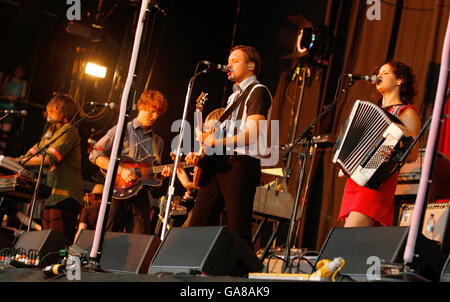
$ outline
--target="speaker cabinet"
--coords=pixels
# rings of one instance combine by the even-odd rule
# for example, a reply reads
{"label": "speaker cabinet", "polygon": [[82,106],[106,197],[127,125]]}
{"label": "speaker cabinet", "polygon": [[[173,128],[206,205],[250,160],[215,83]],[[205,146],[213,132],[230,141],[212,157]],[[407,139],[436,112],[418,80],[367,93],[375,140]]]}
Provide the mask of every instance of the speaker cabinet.
{"label": "speaker cabinet", "polygon": [[55,230],[50,229],[48,230],[36,231],[24,232],[19,238],[16,243],[14,247],[16,249],[22,248],[27,252],[30,250],[37,250],[42,262],[43,257],[67,248],[69,244],[65,239],[62,234]]}
{"label": "speaker cabinet", "polygon": [[224,276],[243,276],[251,272],[258,272],[262,271],[263,265],[251,249],[234,233],[226,227],[222,226],[220,227],[213,226],[209,227],[190,227],[182,228],[172,227],[166,236],[155,256],[149,269],[149,274],[164,272],[204,273],[209,275]]}
{"label": "speaker cabinet", "polygon": [[[426,225],[429,218],[432,213],[435,219],[435,225],[433,235],[428,238],[440,242],[441,247],[441,251],[445,256],[449,255],[450,251],[450,202],[444,202],[440,203],[429,203],[426,207],[423,223],[422,234],[426,237]],[[414,210],[414,204],[404,204],[401,208],[399,218],[399,226],[410,226]]]}
{"label": "speaker cabinet", "polygon": [[[102,255],[100,259],[100,265],[103,269],[114,272],[141,274],[146,274],[150,263],[157,249],[161,242],[159,238],[153,235],[136,234],[113,232],[106,232],[102,248]],[[82,230],[79,235],[75,243],[79,248],[86,250],[90,253],[92,247],[95,231],[93,230]]]}
{"label": "speaker cabinet", "polygon": [[[330,232],[321,249],[318,261],[325,258],[331,260],[337,257],[341,257],[347,262],[340,273],[351,277],[356,280],[367,280],[367,272],[374,263],[367,264],[369,256],[377,256],[382,262],[399,264],[403,264],[403,254],[405,249],[409,228],[407,227],[357,227],[353,228],[333,228]],[[417,274],[423,277],[434,281],[438,280],[444,263],[444,259],[440,253],[439,248],[430,240],[419,234],[417,238],[415,252],[418,256],[416,257],[411,265]]]}

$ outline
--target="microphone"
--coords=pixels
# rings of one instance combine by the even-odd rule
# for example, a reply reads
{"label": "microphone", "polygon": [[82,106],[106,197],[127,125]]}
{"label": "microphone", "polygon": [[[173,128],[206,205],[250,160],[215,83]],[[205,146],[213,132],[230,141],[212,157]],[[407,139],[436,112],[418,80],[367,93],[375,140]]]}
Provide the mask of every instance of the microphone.
{"label": "microphone", "polygon": [[368,81],[375,84],[376,83],[380,80],[379,79],[377,76],[373,75],[369,76],[369,75],[349,74],[344,74],[344,76],[346,76],[351,79],[359,80],[363,80]]}
{"label": "microphone", "polygon": [[224,65],[213,63],[209,61],[201,61],[201,63],[208,66],[208,71],[212,71],[211,70],[217,69],[223,72],[227,72],[229,71],[227,66],[225,65]]}
{"label": "microphone", "polygon": [[99,106],[108,107],[111,109],[113,109],[115,107],[115,103],[111,102],[112,103],[104,103],[92,102],[88,102],[87,104],[95,106]]}
{"label": "microphone", "polygon": [[0,110],[1,113],[16,114],[25,116],[27,115],[27,111],[25,110]]}

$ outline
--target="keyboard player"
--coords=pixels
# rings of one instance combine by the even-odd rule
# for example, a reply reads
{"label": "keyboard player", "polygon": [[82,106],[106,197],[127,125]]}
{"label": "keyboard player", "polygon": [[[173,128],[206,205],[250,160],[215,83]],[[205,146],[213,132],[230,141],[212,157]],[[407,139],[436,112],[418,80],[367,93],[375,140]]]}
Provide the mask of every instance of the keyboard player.
{"label": "keyboard player", "polygon": [[44,230],[53,228],[61,233],[71,243],[76,232],[77,218],[81,210],[83,203],[83,191],[82,186],[80,137],[76,127],[72,128],[54,142],[48,146],[46,152],[35,155],[41,148],[58,136],[75,122],[78,111],[78,106],[71,97],[65,94],[56,94],[49,102],[46,107],[45,117],[50,126],[39,143],[35,144],[25,155],[15,159],[19,164],[23,164],[26,167],[39,167],[43,159],[44,169],[44,173],[46,177],[46,185],[52,188],[50,195],[45,201],[44,208],[42,215],[42,226]]}

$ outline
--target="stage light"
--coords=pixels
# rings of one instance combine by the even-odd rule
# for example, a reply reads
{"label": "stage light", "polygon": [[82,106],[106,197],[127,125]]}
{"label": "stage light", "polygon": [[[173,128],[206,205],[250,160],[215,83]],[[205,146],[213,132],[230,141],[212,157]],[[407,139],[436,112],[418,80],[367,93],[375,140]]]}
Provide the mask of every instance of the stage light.
{"label": "stage light", "polygon": [[95,77],[101,78],[105,78],[107,69],[105,66],[103,66],[90,62],[89,61],[86,65],[85,69],[85,73],[91,75]]}
{"label": "stage light", "polygon": [[300,28],[298,32],[295,51],[296,51],[295,57],[301,57],[306,56],[312,59],[322,59],[327,57],[329,53],[330,43],[330,37],[327,28],[324,26],[318,26],[316,27],[310,27]]}

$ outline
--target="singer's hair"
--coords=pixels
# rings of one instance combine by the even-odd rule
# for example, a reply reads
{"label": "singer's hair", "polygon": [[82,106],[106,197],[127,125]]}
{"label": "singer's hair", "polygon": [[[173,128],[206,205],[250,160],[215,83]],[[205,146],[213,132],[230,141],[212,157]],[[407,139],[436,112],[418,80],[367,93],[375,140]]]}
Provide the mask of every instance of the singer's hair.
{"label": "singer's hair", "polygon": [[[411,67],[401,62],[392,60],[388,60],[378,66],[374,74],[378,74],[379,70],[383,65],[388,64],[392,67],[393,72],[395,76],[403,81],[400,87],[400,99],[402,103],[407,105],[412,103],[413,105],[414,99],[417,95],[417,85],[416,78],[413,72]],[[382,96],[379,96],[378,101],[381,105]]]}
{"label": "singer's hair", "polygon": [[235,45],[230,51],[230,55],[233,51],[237,50],[241,50],[244,53],[246,60],[247,63],[253,62],[255,65],[253,72],[254,76],[258,76],[261,70],[261,60],[259,52],[253,47],[252,46],[242,45]]}
{"label": "singer's hair", "polygon": [[66,94],[56,93],[46,106],[46,111],[44,115],[47,116],[49,109],[53,109],[63,114],[63,118],[68,122],[73,123],[76,121],[76,116],[79,111],[78,104],[74,101],[72,97]]}
{"label": "singer's hair", "polygon": [[159,91],[155,90],[146,90],[146,91],[142,93],[137,103],[137,108],[139,111],[142,110],[147,111],[152,109],[158,112],[160,115],[165,113],[166,112],[168,107],[168,103],[166,99],[163,94]]}

